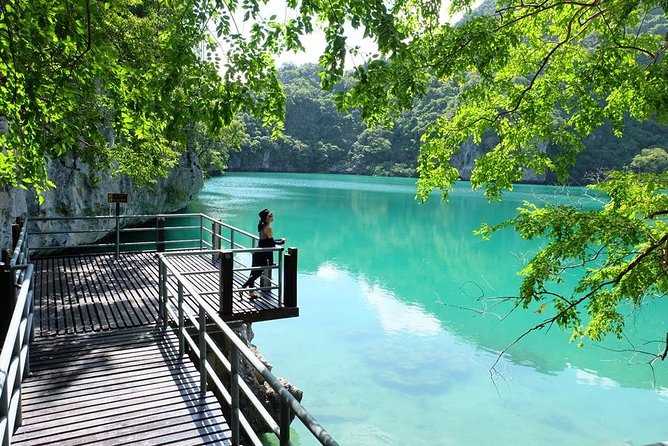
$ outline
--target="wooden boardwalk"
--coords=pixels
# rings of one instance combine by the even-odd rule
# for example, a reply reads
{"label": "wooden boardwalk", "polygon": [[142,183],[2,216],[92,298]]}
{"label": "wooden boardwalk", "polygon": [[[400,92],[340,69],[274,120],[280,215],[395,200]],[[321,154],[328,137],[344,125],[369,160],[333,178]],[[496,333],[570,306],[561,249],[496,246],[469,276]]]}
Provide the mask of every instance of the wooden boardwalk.
{"label": "wooden boardwalk", "polygon": [[[43,336],[92,332],[155,325],[158,314],[158,269],[155,253],[124,253],[116,260],[112,254],[82,255],[33,259],[35,266],[36,336]],[[299,308],[285,308],[274,293],[264,292],[256,299],[251,299],[239,293],[234,294],[232,320],[250,322],[298,316]],[[210,256],[189,256],[185,257],[170,257],[170,261],[177,265],[181,272],[208,271],[210,272],[187,276],[204,299],[214,308],[218,308],[218,276],[217,267],[212,261]],[[245,274],[235,273],[234,287],[238,288],[245,279]],[[171,286],[171,292],[175,294],[175,286]],[[186,304],[192,306],[186,296]]]}
{"label": "wooden boardwalk", "polygon": [[[116,260],[112,254],[99,254],[34,258],[35,270],[34,320],[35,338],[30,350],[31,375],[23,382],[23,422],[12,440],[12,444],[29,446],[38,445],[179,445],[230,444],[231,433],[218,402],[212,392],[200,399],[199,373],[189,358],[178,359],[178,340],[170,327],[165,330],[157,326],[159,307],[158,282],[158,263],[155,253],[125,253]],[[218,308],[218,270],[211,256],[170,257],[170,261],[186,276],[193,286],[212,307]],[[253,321],[298,316],[298,308],[283,308],[274,293],[263,293],[255,300],[234,292],[233,299],[234,320]],[[234,288],[239,288],[247,273],[234,273]],[[196,314],[192,297],[185,296],[186,307]],[[173,278],[168,283],[169,294],[176,295],[176,284]]]}
{"label": "wooden boardwalk", "polygon": [[30,357],[32,376],[23,384],[23,423],[13,438],[12,444],[29,446],[46,445],[70,446],[75,445],[203,445],[208,444],[229,445],[230,432],[216,398],[210,393],[200,400],[199,387],[199,374],[187,357],[181,361],[178,357],[178,343],[171,329],[163,331],[152,326],[103,332],[36,338],[32,346]]}

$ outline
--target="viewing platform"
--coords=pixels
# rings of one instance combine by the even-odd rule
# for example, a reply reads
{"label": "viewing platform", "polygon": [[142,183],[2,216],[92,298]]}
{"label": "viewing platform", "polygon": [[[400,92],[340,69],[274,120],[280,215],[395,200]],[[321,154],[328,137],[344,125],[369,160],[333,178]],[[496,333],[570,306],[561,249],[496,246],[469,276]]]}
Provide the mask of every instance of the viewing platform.
{"label": "viewing platform", "polygon": [[[39,307],[37,328],[51,334],[138,326],[155,323],[158,317],[159,285],[158,254],[162,255],[182,275],[188,277],[199,294],[212,306],[219,309],[219,314],[225,321],[252,322],[299,316],[296,289],[296,272],[297,252],[296,248],[256,248],[258,237],[202,214],[167,214],[156,216],[119,216],[118,232],[99,243],[30,247],[35,270],[36,303]],[[103,234],[107,232],[94,228],[105,222],[115,222],[115,216],[41,219],[29,220],[30,239],[56,238],[73,234],[63,227],[75,223],[89,229],[77,229],[76,234]],[[262,268],[249,266],[252,252],[273,251],[277,264]],[[263,275],[258,279],[259,287],[241,288],[252,269],[263,269]],[[140,219],[150,222],[141,227],[121,228],[121,221]],[[167,291],[174,293],[178,292],[171,274],[167,279]],[[191,296],[185,295],[186,306],[192,310]],[[74,322],[80,320],[79,328],[75,328]],[[258,297],[250,298],[251,291]]]}
{"label": "viewing platform", "polygon": [[[290,422],[296,416],[322,445],[337,444],[232,330],[242,322],[253,322],[297,316],[297,249],[255,248],[258,237],[201,214],[141,216],[104,216],[29,220],[13,229],[15,248],[11,257],[4,255],[0,270],[2,352],[0,356],[0,445],[69,445],[156,444],[189,445],[262,445],[259,432],[273,432],[281,446],[290,445]],[[274,391],[280,407],[274,414],[241,376],[245,369]],[[257,268],[249,266],[252,252],[273,251],[275,264]],[[263,270],[257,287],[245,289],[240,286],[254,268]],[[90,242],[72,243],[75,233],[90,238]],[[145,222],[139,227],[123,227],[124,220]],[[110,221],[115,230],[99,242],[101,232],[107,233]],[[258,418],[264,426],[258,431]]]}

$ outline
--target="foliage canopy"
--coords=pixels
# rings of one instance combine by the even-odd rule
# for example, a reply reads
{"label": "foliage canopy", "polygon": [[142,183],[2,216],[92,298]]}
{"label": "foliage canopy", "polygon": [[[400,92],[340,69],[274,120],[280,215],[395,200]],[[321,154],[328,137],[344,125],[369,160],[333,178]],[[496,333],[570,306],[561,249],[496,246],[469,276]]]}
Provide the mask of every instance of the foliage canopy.
{"label": "foliage canopy", "polygon": [[[622,135],[626,118],[668,120],[668,70],[665,54],[668,44],[665,0],[546,0],[542,1],[502,0],[495,6],[487,4],[455,26],[444,21],[442,0],[329,0],[325,1],[287,0],[286,7],[296,13],[284,22],[262,16],[262,0],[68,0],[0,0],[0,115],[4,124],[0,136],[0,184],[44,189],[50,185],[46,172],[47,158],[66,154],[98,167],[109,167],[144,182],[164,172],[186,146],[193,131],[207,131],[214,138],[242,109],[279,131],[285,98],[270,54],[302,48],[300,37],[311,32],[316,22],[323,26],[327,46],[320,60],[322,87],[332,89],[342,80],[347,53],[346,24],[359,28],[378,45],[378,53],[354,69],[350,89],[336,93],[336,103],[345,110],[359,109],[363,119],[372,124],[389,122],[427,93],[430,81],[456,82],[460,90],[454,109],[434,116],[425,132],[418,161],[418,196],[425,200],[433,189],[448,190],[459,175],[449,162],[466,141],[477,143],[490,131],[499,136],[497,145],[477,161],[471,179],[474,187],[484,187],[489,198],[499,198],[528,168],[540,173],[549,171],[564,180],[587,135],[604,124]],[[649,294],[663,295],[668,289],[665,273],[668,231],[666,227],[665,174],[614,174],[595,187],[608,198],[601,210],[524,206],[510,223],[525,237],[547,236],[548,244],[527,266],[518,305],[549,299],[556,313],[547,319],[596,340],[609,332],[619,334],[623,324],[618,305],[627,302],[637,305]],[[587,273],[571,296],[549,294],[546,284],[575,262],[585,266]],[[473,0],[450,1],[449,13],[471,13]],[[382,132],[369,132],[364,139],[388,145]],[[483,227],[486,235],[496,227]],[[377,156],[372,150],[363,157]]]}
{"label": "foliage canopy", "polygon": [[280,46],[267,36],[248,39],[229,33],[229,53],[223,67],[214,54],[221,33],[229,30],[210,31],[208,21],[217,17],[225,2],[206,1],[122,0],[115,1],[79,0],[65,2],[52,0],[0,1],[0,111],[4,131],[0,132],[0,184],[23,187],[33,186],[39,192],[50,186],[46,169],[48,158],[66,155],[98,168],[127,174],[140,183],[149,182],[166,172],[185,148],[194,129],[203,129],[214,139],[224,125],[230,123],[238,110],[244,110],[263,120],[266,125],[277,125],[284,110],[282,91],[276,79],[269,54]]}
{"label": "foliage canopy", "polygon": [[[395,19],[377,35],[380,56],[355,69],[353,88],[338,95],[338,104],[346,109],[361,108],[363,117],[370,123],[384,123],[425,93],[429,80],[456,81],[461,89],[454,111],[436,117],[424,134],[418,162],[418,196],[424,201],[434,189],[444,190],[444,196],[460,174],[450,163],[465,142],[479,143],[490,131],[499,137],[497,145],[477,161],[470,180],[474,188],[483,187],[489,199],[497,199],[523,177],[525,168],[539,173],[550,172],[565,181],[570,166],[584,147],[584,139],[600,126],[609,125],[617,135],[623,135],[625,119],[668,121],[668,68],[665,55],[668,48],[667,5],[663,0],[522,1],[500,0],[494,8],[490,3],[455,26],[442,22],[440,1],[396,0],[389,9]],[[483,226],[480,232],[485,236],[502,227],[512,226],[525,238],[546,237],[547,243],[520,273],[525,277],[516,304],[526,307],[537,301],[541,313],[549,304],[552,312],[536,329],[556,323],[573,331],[573,337],[599,339],[611,332],[621,337],[624,324],[623,306],[637,307],[652,296],[664,296],[668,290],[666,256],[668,236],[665,174],[610,173],[605,175],[594,188],[604,196],[601,209],[524,205],[517,217],[497,227]],[[586,272],[570,295],[550,290],[550,284],[561,281],[565,272],[576,265]],[[451,1],[450,13],[470,12],[473,0]],[[326,87],[332,82],[326,63],[323,78]],[[668,345],[658,357],[664,359]]]}

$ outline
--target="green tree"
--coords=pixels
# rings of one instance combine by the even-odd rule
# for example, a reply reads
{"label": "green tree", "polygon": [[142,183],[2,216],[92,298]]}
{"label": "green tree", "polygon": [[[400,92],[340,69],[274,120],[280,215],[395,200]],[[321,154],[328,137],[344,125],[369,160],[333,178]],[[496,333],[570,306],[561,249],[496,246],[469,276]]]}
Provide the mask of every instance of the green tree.
{"label": "green tree", "polygon": [[[343,109],[363,108],[362,117],[371,124],[390,121],[424,95],[432,77],[443,83],[455,81],[461,89],[452,112],[436,116],[423,134],[418,163],[418,196],[425,200],[434,189],[442,189],[445,197],[460,174],[450,161],[469,140],[478,143],[491,132],[499,138],[493,148],[477,160],[471,178],[473,188],[483,188],[490,199],[497,199],[523,177],[525,169],[554,175],[564,182],[578,154],[583,151],[585,138],[603,125],[609,125],[615,135],[622,136],[626,119],[644,120],[653,119],[665,124],[668,117],[668,66],[666,60],[666,1],[599,0],[580,2],[553,0],[538,2],[500,0],[493,8],[488,2],[480,13],[467,16],[457,27],[441,21],[441,1],[399,1],[392,3],[393,19],[376,38],[379,48],[378,57],[355,69],[353,88],[338,95],[337,102]],[[610,332],[621,336],[625,320],[623,307],[630,304],[636,308],[642,303],[667,293],[665,254],[668,239],[665,174],[612,173],[593,186],[605,204],[593,211],[572,206],[524,206],[517,217],[497,227],[483,226],[481,233],[487,236],[499,228],[511,226],[526,238],[544,237],[547,242],[522,272],[524,280],[515,303],[547,316],[534,330],[557,324],[572,330],[575,339],[600,339]],[[576,264],[586,272],[572,292],[560,292],[553,287]],[[471,12],[471,0],[450,2],[450,13]],[[325,62],[324,83],[327,87],[335,81]]]}
{"label": "green tree", "polygon": [[[616,136],[624,133],[625,119],[667,121],[668,79],[665,0],[507,1],[487,3],[456,26],[443,22],[441,0],[330,0],[323,2],[288,0],[286,5],[296,13],[283,23],[263,16],[260,2],[211,0],[129,0],[109,1],[1,0],[0,11],[0,112],[7,130],[0,134],[0,184],[47,188],[46,158],[71,153],[95,165],[108,166],[146,181],[163,171],[185,147],[188,128],[199,121],[214,135],[240,111],[246,111],[279,133],[285,98],[270,54],[301,47],[300,37],[312,31],[315,21],[323,26],[327,46],[320,60],[321,86],[335,93],[335,103],[344,110],[356,110],[368,124],[390,123],[426,95],[434,82],[460,89],[454,101],[417,125],[423,129],[418,165],[418,195],[425,200],[434,188],[447,192],[460,173],[449,163],[464,144],[495,136],[493,147],[477,160],[471,179],[474,188],[483,187],[490,198],[499,198],[529,169],[565,180],[578,154],[583,153],[585,138],[606,124]],[[517,305],[552,309],[542,327],[554,323],[573,329],[574,336],[598,339],[610,332],[620,334],[624,321],[619,307],[666,293],[665,254],[668,236],[665,174],[614,173],[595,186],[607,204],[595,211],[566,207],[525,207],[508,223],[526,237],[547,237],[547,244],[528,265]],[[347,23],[377,43],[378,52],[344,78],[345,57],[357,50],[348,46],[345,33]],[[585,276],[570,296],[551,292],[548,283],[560,280],[563,270],[575,264],[585,266]],[[449,1],[450,14],[471,12],[473,0]],[[236,21],[253,22],[242,33]],[[299,144],[274,143],[303,152]],[[203,42],[205,58],[192,51]],[[496,227],[483,227],[482,234],[489,235]],[[219,64],[216,60],[219,46],[224,50]]]}
{"label": "green tree", "polygon": [[[129,175],[140,183],[152,181],[157,175],[163,175],[186,147],[190,129],[204,129],[215,139],[222,127],[231,122],[237,110],[245,110],[277,129],[284,109],[283,96],[269,54],[292,46],[282,35],[283,29],[267,32],[267,27],[258,24],[247,37],[229,29],[233,7],[222,1],[196,1],[130,0],[108,1],[78,0],[63,2],[52,0],[19,1],[3,0],[0,4],[0,112],[4,124],[0,137],[0,185],[34,187],[39,192],[52,185],[46,176],[47,158],[65,156],[84,161],[95,167]],[[218,39],[226,38],[227,52],[222,60],[217,59]],[[249,2],[249,20],[257,15]],[[210,31],[210,22],[217,25],[216,32]]]}
{"label": "green tree", "polygon": [[636,155],[633,159],[630,165],[630,169],[635,172],[642,173],[665,173],[668,169],[668,153],[665,149],[656,147],[658,148],[643,149],[640,154]]}
{"label": "green tree", "polygon": [[242,146],[248,142],[248,134],[246,133],[244,123],[239,120],[234,120],[220,130],[217,138],[213,138],[203,127],[202,124],[198,124],[190,132],[190,139],[188,146],[197,153],[199,160],[206,175],[219,174],[227,170],[229,157],[232,151],[239,151]]}

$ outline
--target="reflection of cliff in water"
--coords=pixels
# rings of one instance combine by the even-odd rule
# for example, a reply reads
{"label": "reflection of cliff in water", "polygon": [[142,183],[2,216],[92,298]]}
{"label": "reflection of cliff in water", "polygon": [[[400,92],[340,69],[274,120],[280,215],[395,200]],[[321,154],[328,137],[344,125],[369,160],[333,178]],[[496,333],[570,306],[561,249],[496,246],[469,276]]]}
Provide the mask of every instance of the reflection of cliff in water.
{"label": "reflection of cliff in water", "polygon": [[[505,347],[528,328],[543,320],[546,316],[519,309],[511,313],[512,303],[495,306],[494,297],[516,295],[520,280],[517,276],[525,258],[537,249],[537,243],[522,240],[510,229],[499,233],[487,242],[471,233],[483,222],[494,224],[511,217],[524,200],[573,202],[591,205],[584,189],[561,189],[542,186],[519,186],[500,203],[488,203],[480,192],[472,192],[467,184],[458,185],[445,206],[436,195],[426,204],[420,205],[414,200],[415,188],[413,180],[325,175],[276,175],[252,179],[242,177],[235,185],[242,189],[224,190],[229,198],[211,196],[208,186],[199,198],[208,213],[219,199],[228,202],[218,212],[253,222],[256,203],[267,203],[277,211],[276,231],[300,250],[299,266],[301,273],[314,273],[325,265],[357,277],[371,287],[380,287],[408,306],[417,306],[438,318],[443,328],[485,350],[496,352]],[[611,379],[625,386],[651,387],[652,374],[649,367],[629,364],[645,361],[645,356],[631,357],[629,353],[614,353],[604,348],[629,349],[629,343],[611,340],[602,347],[588,342],[584,349],[568,343],[569,333],[555,327],[527,336],[507,353],[513,362],[530,366],[543,373],[556,373],[568,368],[598,371],[601,378]],[[658,302],[629,320],[629,331],[637,347],[647,351],[659,350],[658,344],[641,345],[643,339],[659,339],[666,330],[657,316],[665,313],[668,303]],[[666,385],[665,373],[658,367],[657,383]],[[253,210],[233,216],[234,207],[245,207]],[[464,308],[487,310],[484,315]],[[243,226],[243,222],[231,221],[234,225]]]}

